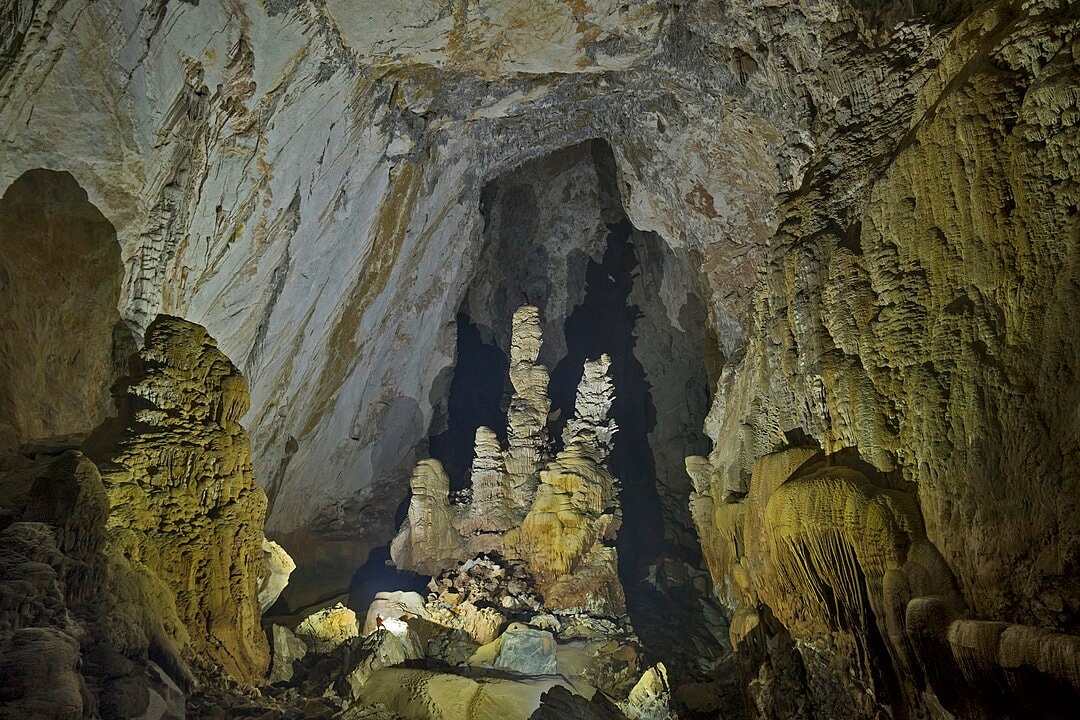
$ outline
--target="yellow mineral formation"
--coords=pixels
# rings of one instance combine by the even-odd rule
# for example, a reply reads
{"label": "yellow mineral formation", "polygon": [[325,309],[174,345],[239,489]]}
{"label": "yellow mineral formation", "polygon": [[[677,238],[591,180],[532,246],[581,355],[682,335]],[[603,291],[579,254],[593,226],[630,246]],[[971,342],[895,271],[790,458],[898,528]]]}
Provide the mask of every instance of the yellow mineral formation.
{"label": "yellow mineral formation", "polygon": [[102,476],[112,510],[107,525],[112,545],[132,567],[128,577],[148,595],[160,597],[154,606],[145,608],[151,614],[173,602],[182,627],[159,626],[159,632],[181,648],[188,634],[190,652],[216,662],[239,681],[258,682],[268,666],[268,646],[259,624],[258,583],[264,567],[262,530],[267,499],[253,478],[248,437],[238,421],[248,409],[247,382],[202,327],[175,317],[160,316],[147,328],[140,370],[132,380],[120,419],[96,441]]}
{"label": "yellow mineral formation", "polygon": [[[589,599],[610,598],[612,602],[605,610],[610,614],[620,614],[624,602],[614,559],[614,548],[604,548],[604,540],[614,540],[620,521],[615,480],[604,464],[616,427],[607,417],[613,396],[613,389],[607,373],[611,361],[604,355],[600,360],[586,363],[578,390],[575,416],[568,423],[564,449],[541,473],[535,499],[521,527],[508,535],[507,544],[518,548],[538,582],[548,605],[561,610],[583,606]],[[567,580],[580,572],[581,582]]]}
{"label": "yellow mineral formation", "polygon": [[614,541],[621,521],[616,480],[604,466],[618,426],[608,418],[614,395],[608,355],[585,363],[577,392],[574,415],[568,422],[564,438],[565,449],[554,459],[547,460],[549,400],[547,396],[548,370],[536,362],[542,342],[538,309],[525,305],[514,314],[510,375],[515,391],[508,414],[509,449],[503,452],[494,431],[482,426],[476,430],[470,505],[455,505],[449,499],[449,480],[439,460],[420,460],[411,477],[412,494],[407,518],[391,546],[391,556],[396,566],[433,576],[481,553],[496,553],[504,559],[525,564],[550,607],[562,610],[580,609],[602,615],[621,615],[625,610],[625,598],[618,578],[615,548],[606,546]]}

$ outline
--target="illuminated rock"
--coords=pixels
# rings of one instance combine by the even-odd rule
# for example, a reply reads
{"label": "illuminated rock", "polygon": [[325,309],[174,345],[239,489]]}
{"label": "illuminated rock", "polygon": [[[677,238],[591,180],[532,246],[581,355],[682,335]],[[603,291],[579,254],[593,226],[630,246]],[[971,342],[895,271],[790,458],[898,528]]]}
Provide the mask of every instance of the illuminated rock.
{"label": "illuminated rock", "polygon": [[362,627],[361,633],[366,636],[377,630],[377,617],[381,617],[385,621],[389,619],[398,619],[410,617],[424,617],[426,613],[425,606],[425,599],[416,592],[391,591],[382,591],[376,593],[374,600],[368,609]]}
{"label": "illuminated rock", "polygon": [[[91,454],[97,458],[111,510],[107,524],[110,543],[134,569],[132,578],[146,572],[171,592],[191,650],[216,662],[237,679],[256,683],[265,672],[270,658],[266,638],[259,624],[258,583],[263,567],[263,524],[267,499],[253,479],[248,438],[239,421],[248,408],[248,390],[243,377],[202,327],[178,318],[161,315],[147,328],[139,372],[130,381],[123,411],[117,421],[99,434]],[[172,642],[182,648],[185,638],[175,637]]]}
{"label": "illuminated rock", "polygon": [[666,720],[670,715],[670,689],[667,672],[663,663],[659,663],[646,671],[631,691],[626,701],[619,706],[630,720]]}
{"label": "illuminated rock", "polygon": [[536,491],[538,471],[544,462],[548,447],[547,423],[550,410],[550,401],[547,395],[549,377],[547,368],[537,362],[542,342],[538,308],[524,305],[516,311],[513,318],[509,374],[514,390],[507,418],[508,449],[505,454],[505,463],[509,484],[509,503],[519,517],[526,512]]}
{"label": "illuminated rock", "polygon": [[310,649],[317,653],[326,654],[331,652],[352,639],[359,637],[360,628],[355,612],[339,602],[331,607],[320,610],[307,616],[294,630],[295,635],[306,643]]}
{"label": "illuminated rock", "polygon": [[262,542],[264,567],[260,573],[258,588],[258,599],[261,611],[264,612],[272,606],[288,583],[289,577],[295,568],[295,563],[285,550],[281,546],[274,542],[264,538]]}

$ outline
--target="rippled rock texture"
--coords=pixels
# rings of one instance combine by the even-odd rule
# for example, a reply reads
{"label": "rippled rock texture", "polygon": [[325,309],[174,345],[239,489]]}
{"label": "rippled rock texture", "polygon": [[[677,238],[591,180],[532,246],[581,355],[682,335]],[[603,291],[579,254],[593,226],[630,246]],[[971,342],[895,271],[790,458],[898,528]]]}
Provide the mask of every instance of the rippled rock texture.
{"label": "rippled rock texture", "polygon": [[272,576],[263,554],[265,497],[252,479],[248,439],[236,420],[246,408],[247,390],[242,378],[201,326],[162,315],[146,331],[146,346],[136,359],[118,417],[99,427],[80,452],[2,456],[0,473],[3,501],[0,516],[0,644],[3,648],[4,691],[0,699],[2,717],[183,717],[186,692],[223,676],[233,682],[258,683],[266,670],[269,650],[259,623],[258,580]]}
{"label": "rippled rock texture", "polygon": [[[718,589],[737,610],[732,632],[737,641],[758,622],[757,603],[764,603],[796,641],[818,706],[849,716],[871,716],[883,703],[933,715],[938,702],[962,718],[1036,712],[1064,718],[1077,697],[1078,531],[1076,505],[1080,468],[1076,430],[1078,339],[1077,145],[1076,24],[1074,10],[1033,3],[1022,8],[1000,4],[979,11],[959,26],[920,83],[898,92],[908,115],[831,128],[832,145],[862,154],[862,165],[818,166],[785,202],[755,301],[757,324],[743,361],[724,370],[708,425],[717,445],[710,458],[687,461],[696,483],[695,516]],[[837,678],[829,665],[847,654],[856,680]],[[806,464],[814,457],[830,466],[813,472]]]}

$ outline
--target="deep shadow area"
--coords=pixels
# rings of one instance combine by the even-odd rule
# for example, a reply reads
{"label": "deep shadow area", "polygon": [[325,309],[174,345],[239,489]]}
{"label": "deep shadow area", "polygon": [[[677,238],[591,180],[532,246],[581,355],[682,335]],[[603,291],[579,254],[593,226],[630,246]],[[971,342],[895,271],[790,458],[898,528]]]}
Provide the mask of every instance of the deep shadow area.
{"label": "deep shadow area", "polygon": [[0,450],[24,446],[35,449],[73,447],[114,410],[109,386],[123,374],[123,361],[133,349],[117,308],[124,273],[114,227],[88,199],[87,193],[70,173],[38,169],[25,172],[6,189],[0,201]]}
{"label": "deep shadow area", "polygon": [[373,549],[366,563],[357,570],[350,584],[348,605],[361,615],[374,599],[377,592],[397,590],[419,592],[423,597],[427,592],[427,587],[430,577],[400,570],[390,563],[389,545]]}
{"label": "deep shadow area", "polygon": [[617,541],[621,577],[625,587],[635,583],[643,577],[662,551],[664,544],[663,513],[656,485],[656,467],[648,436],[655,426],[656,416],[644,367],[635,355],[635,323],[641,315],[640,309],[629,303],[638,261],[630,240],[632,227],[627,219],[609,227],[608,244],[601,263],[589,261],[586,273],[586,296],[565,321],[568,353],[552,372],[549,390],[553,409],[558,411],[558,421],[552,425],[552,438],[560,446],[562,430],[573,413],[576,390],[585,362],[606,353],[612,358],[610,373],[616,390],[611,414],[620,428],[607,465],[620,483],[620,498],[624,519]]}
{"label": "deep shadow area", "polygon": [[[506,439],[505,407],[500,407],[508,381],[509,358],[498,346],[483,342],[480,331],[465,313],[457,313],[457,361],[450,387],[447,403],[447,428],[442,432],[429,438],[429,455],[441,461],[450,479],[452,492],[467,486],[473,454],[476,427],[486,426],[493,430],[503,443]],[[399,526],[404,517],[398,519]]]}

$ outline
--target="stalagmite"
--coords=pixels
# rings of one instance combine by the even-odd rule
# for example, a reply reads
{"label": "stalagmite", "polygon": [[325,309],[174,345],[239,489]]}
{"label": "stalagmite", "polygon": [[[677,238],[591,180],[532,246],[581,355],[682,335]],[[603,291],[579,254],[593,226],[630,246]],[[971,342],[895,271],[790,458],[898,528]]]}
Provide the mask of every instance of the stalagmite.
{"label": "stalagmite", "polygon": [[505,462],[510,484],[510,498],[515,512],[523,516],[532,501],[536,489],[538,469],[543,465],[548,445],[547,422],[550,409],[550,401],[547,396],[548,382],[548,369],[537,363],[542,341],[538,308],[524,305],[514,313],[510,357],[510,377],[514,390],[508,415],[508,448],[505,455]]}
{"label": "stalagmite", "polygon": [[515,533],[509,542],[519,542],[530,569],[539,580],[547,603],[558,608],[586,607],[593,612],[616,614],[623,612],[625,600],[617,574],[617,561],[614,548],[604,546],[605,541],[614,539],[621,521],[621,511],[618,505],[615,480],[603,464],[617,428],[607,415],[614,397],[612,384],[607,374],[611,360],[604,355],[600,360],[587,362],[577,391],[575,416],[568,422],[564,450],[540,472],[540,482],[532,508],[526,516],[519,535]]}
{"label": "stalagmite", "polygon": [[412,494],[406,522],[391,545],[391,557],[397,566],[426,574],[434,574],[455,562],[462,553],[462,540],[460,532],[459,508],[451,506],[449,498],[449,480],[439,460],[422,460],[415,468],[410,483]]}
{"label": "stalagmite", "polygon": [[610,357],[604,353],[599,360],[585,362],[583,376],[577,388],[574,417],[569,420],[563,434],[564,446],[575,454],[590,455],[596,464],[604,464],[611,449],[614,436],[618,429],[616,422],[608,417],[614,397],[614,389],[608,373],[611,362]]}
{"label": "stalagmite", "polygon": [[480,553],[494,553],[513,562],[521,562],[535,578],[547,605],[558,610],[578,609],[607,616],[625,613],[625,598],[617,572],[618,561],[613,543],[621,523],[617,481],[605,466],[618,427],[608,416],[614,397],[608,355],[585,363],[577,390],[574,416],[567,422],[563,449],[553,460],[546,459],[549,404],[547,396],[547,370],[536,362],[542,340],[536,307],[524,306],[514,314],[510,375],[515,391],[508,414],[509,449],[502,453],[495,433],[484,426],[476,430],[470,504],[454,505],[449,499],[449,480],[439,460],[421,460],[411,479],[412,495],[407,519],[391,546],[391,556],[397,567],[433,575]]}
{"label": "stalagmite", "polygon": [[481,426],[476,430],[474,456],[470,478],[472,493],[471,503],[462,522],[462,531],[466,536],[478,533],[503,533],[509,530],[515,522],[508,476],[505,469],[503,453],[496,435],[491,429]]}

